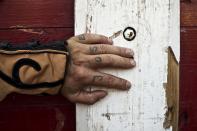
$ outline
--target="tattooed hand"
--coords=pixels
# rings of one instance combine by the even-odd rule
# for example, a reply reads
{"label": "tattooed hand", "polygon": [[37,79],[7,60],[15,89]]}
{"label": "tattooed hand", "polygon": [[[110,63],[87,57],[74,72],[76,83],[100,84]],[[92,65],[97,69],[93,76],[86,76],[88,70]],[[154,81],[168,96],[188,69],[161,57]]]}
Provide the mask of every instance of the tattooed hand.
{"label": "tattooed hand", "polygon": [[97,68],[122,68],[126,69],[131,68],[135,66],[135,62],[133,58],[134,54],[132,50],[125,48],[117,47],[112,45],[112,40],[107,37],[99,35],[93,34],[83,34],[78,36],[70,38],[71,39],[67,40],[70,57],[69,66],[67,70],[68,71],[66,77],[65,81],[65,85],[62,89],[63,96],[67,97],[71,102],[75,102],[87,104],[93,104],[107,95],[107,92],[103,90],[99,90],[88,92],[84,88],[88,86],[95,86],[125,90],[130,89],[131,85],[129,81],[104,73],[98,71]]}

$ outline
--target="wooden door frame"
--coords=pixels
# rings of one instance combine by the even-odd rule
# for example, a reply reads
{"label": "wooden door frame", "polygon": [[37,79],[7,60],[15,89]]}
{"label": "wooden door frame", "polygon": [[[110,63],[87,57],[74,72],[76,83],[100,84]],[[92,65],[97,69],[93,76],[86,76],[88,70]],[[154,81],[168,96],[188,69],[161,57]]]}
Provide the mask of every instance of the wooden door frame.
{"label": "wooden door frame", "polygon": [[[162,131],[167,130],[163,127],[166,112],[169,113],[170,108],[166,101],[168,101],[167,95],[164,84],[167,83],[168,46],[171,46],[177,60],[180,60],[180,4],[179,0],[152,0],[146,1],[132,0],[108,0],[104,1],[100,0],[95,1],[93,0],[75,0],[75,35],[83,33],[96,33],[103,34],[107,36],[111,36],[118,31],[123,30],[129,26],[133,27],[137,30],[137,35],[136,39],[130,42],[125,40],[122,36],[122,34],[115,39],[114,40],[115,45],[133,48],[136,53],[135,58],[137,62],[137,66],[134,70],[126,71],[106,71],[133,81],[133,88],[128,92],[118,92],[114,90],[109,90],[109,96],[104,100],[92,106],[77,105],[77,124],[76,122],[77,131],[117,131],[121,130],[128,131],[132,130],[135,131]],[[169,127],[173,126],[177,126],[178,118],[175,125],[169,123]],[[177,102],[172,103],[173,108],[177,104],[178,100],[174,100]],[[173,127],[173,131],[177,130],[177,127]],[[151,75],[151,73],[155,74],[157,76]],[[174,113],[178,113],[178,106],[176,112]],[[171,122],[171,117],[170,120],[166,122]]]}

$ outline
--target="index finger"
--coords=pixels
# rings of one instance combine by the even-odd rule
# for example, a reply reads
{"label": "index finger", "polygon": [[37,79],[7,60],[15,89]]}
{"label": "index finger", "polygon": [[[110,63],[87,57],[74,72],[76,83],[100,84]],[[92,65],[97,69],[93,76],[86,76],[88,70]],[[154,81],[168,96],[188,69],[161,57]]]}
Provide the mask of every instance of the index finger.
{"label": "index finger", "polygon": [[100,43],[105,44],[113,44],[113,43],[112,39],[103,35],[95,34],[90,34],[86,33],[84,34],[78,35],[74,37],[72,37],[72,39],[78,42],[85,44],[102,44]]}

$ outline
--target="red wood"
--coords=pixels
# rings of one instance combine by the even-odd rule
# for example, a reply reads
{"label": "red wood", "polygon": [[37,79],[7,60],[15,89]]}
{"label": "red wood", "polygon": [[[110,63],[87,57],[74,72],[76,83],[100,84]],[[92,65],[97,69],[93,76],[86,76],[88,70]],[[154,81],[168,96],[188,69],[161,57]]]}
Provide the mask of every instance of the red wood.
{"label": "red wood", "polygon": [[43,27],[74,27],[74,1],[72,0],[0,0],[0,28],[13,28],[17,27],[22,28]]}
{"label": "red wood", "polygon": [[180,0],[180,2],[191,3],[191,0]]}
{"label": "red wood", "polygon": [[195,27],[182,27],[181,32],[181,59],[180,78],[180,120],[179,125],[180,131],[196,131],[197,129],[197,123],[196,125],[197,119],[197,112],[196,114],[197,108],[197,101],[196,97],[197,91],[197,79],[196,81],[197,75],[197,28]]}
{"label": "red wood", "polygon": [[[74,1],[72,0],[0,0],[0,41],[9,41],[17,43],[23,43],[32,39],[37,40],[44,42],[55,40],[62,40],[71,37],[74,33]],[[28,95],[10,94],[4,101],[0,102],[0,131],[76,131],[75,114],[75,104],[70,103],[68,100],[60,95],[52,96],[32,96]]]}
{"label": "red wood", "polygon": [[37,95],[25,95],[15,94],[11,94],[7,96],[6,99],[1,102],[0,103],[0,111],[2,107],[6,107],[21,106],[47,106],[45,105],[52,106],[50,105],[55,106],[60,105],[65,106],[69,106],[67,107],[72,106],[73,108],[71,109],[75,110],[75,108],[72,103],[71,103],[65,98],[60,95],[53,96],[47,95],[49,96]]}
{"label": "red wood", "polygon": [[192,1],[182,2],[181,5],[181,25],[184,26],[197,26],[197,12],[196,14],[197,10],[197,0],[190,0]]}
{"label": "red wood", "polygon": [[193,27],[182,27],[181,30],[181,61],[182,59],[181,64],[184,65],[197,65],[197,51],[196,53],[197,49],[197,28]]}
{"label": "red wood", "polygon": [[[75,106],[67,100],[67,99],[60,95],[54,96],[32,96],[28,95],[10,94],[5,100],[0,103],[0,130],[9,131],[14,131],[12,130],[19,131],[54,131],[55,130],[58,123],[63,122],[65,126],[62,126],[62,130],[69,131],[75,131],[76,126],[75,121]],[[58,118],[58,114],[60,115]]]}
{"label": "red wood", "polygon": [[49,41],[65,39],[70,37],[73,36],[74,33],[73,28],[38,28],[34,29],[8,29],[10,30],[4,29],[0,30],[0,41],[8,41],[18,43],[22,42],[26,42],[28,40],[39,40],[43,42],[47,42]]}
{"label": "red wood", "polygon": [[181,32],[181,51],[180,72],[180,111],[179,118],[180,116],[179,123],[179,130],[182,131],[196,131],[197,129],[197,123],[196,125],[197,119],[197,112],[196,114],[197,108],[197,101],[196,97],[197,91],[197,79],[196,81],[197,75],[197,1],[195,0],[187,0],[189,1],[183,0],[185,1],[181,3],[181,27],[182,25]]}
{"label": "red wood", "polygon": [[1,107],[0,110],[1,117],[0,122],[0,130],[3,131],[73,131],[75,130],[75,126],[72,121],[75,121],[75,117],[72,116],[75,112],[72,107],[62,105],[52,106],[45,105],[41,106],[29,106],[23,105],[25,106],[21,106],[5,107]]}

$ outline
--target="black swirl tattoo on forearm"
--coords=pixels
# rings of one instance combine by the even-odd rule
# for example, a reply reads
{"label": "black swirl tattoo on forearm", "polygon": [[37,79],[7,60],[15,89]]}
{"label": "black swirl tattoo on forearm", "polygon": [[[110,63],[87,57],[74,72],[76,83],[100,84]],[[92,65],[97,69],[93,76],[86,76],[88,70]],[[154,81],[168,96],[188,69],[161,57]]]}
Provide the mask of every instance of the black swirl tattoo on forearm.
{"label": "black swirl tattoo on forearm", "polygon": [[102,62],[102,58],[100,57],[95,57],[95,62],[97,63],[101,63]]}
{"label": "black swirl tattoo on forearm", "polygon": [[93,78],[92,82],[101,82],[103,80],[103,76],[93,76]]}
{"label": "black swirl tattoo on forearm", "polygon": [[98,48],[96,47],[98,46],[92,46],[88,49],[90,49],[90,53],[95,54],[96,53]]}
{"label": "black swirl tattoo on forearm", "polygon": [[85,40],[85,35],[83,34],[81,35],[79,35],[78,38],[80,40]]}
{"label": "black swirl tattoo on forearm", "polygon": [[40,83],[32,84],[23,83],[21,79],[20,78],[20,72],[19,74],[20,69],[24,66],[31,66],[34,70],[38,71],[38,72],[42,70],[40,64],[35,61],[31,59],[27,58],[22,58],[17,61],[13,67],[12,72],[12,77],[9,76],[0,70],[0,79],[4,80],[4,81],[13,86],[17,88],[24,89],[29,89],[46,88],[52,88],[57,86],[63,84],[64,80],[64,78],[61,79],[53,82],[44,82]]}

